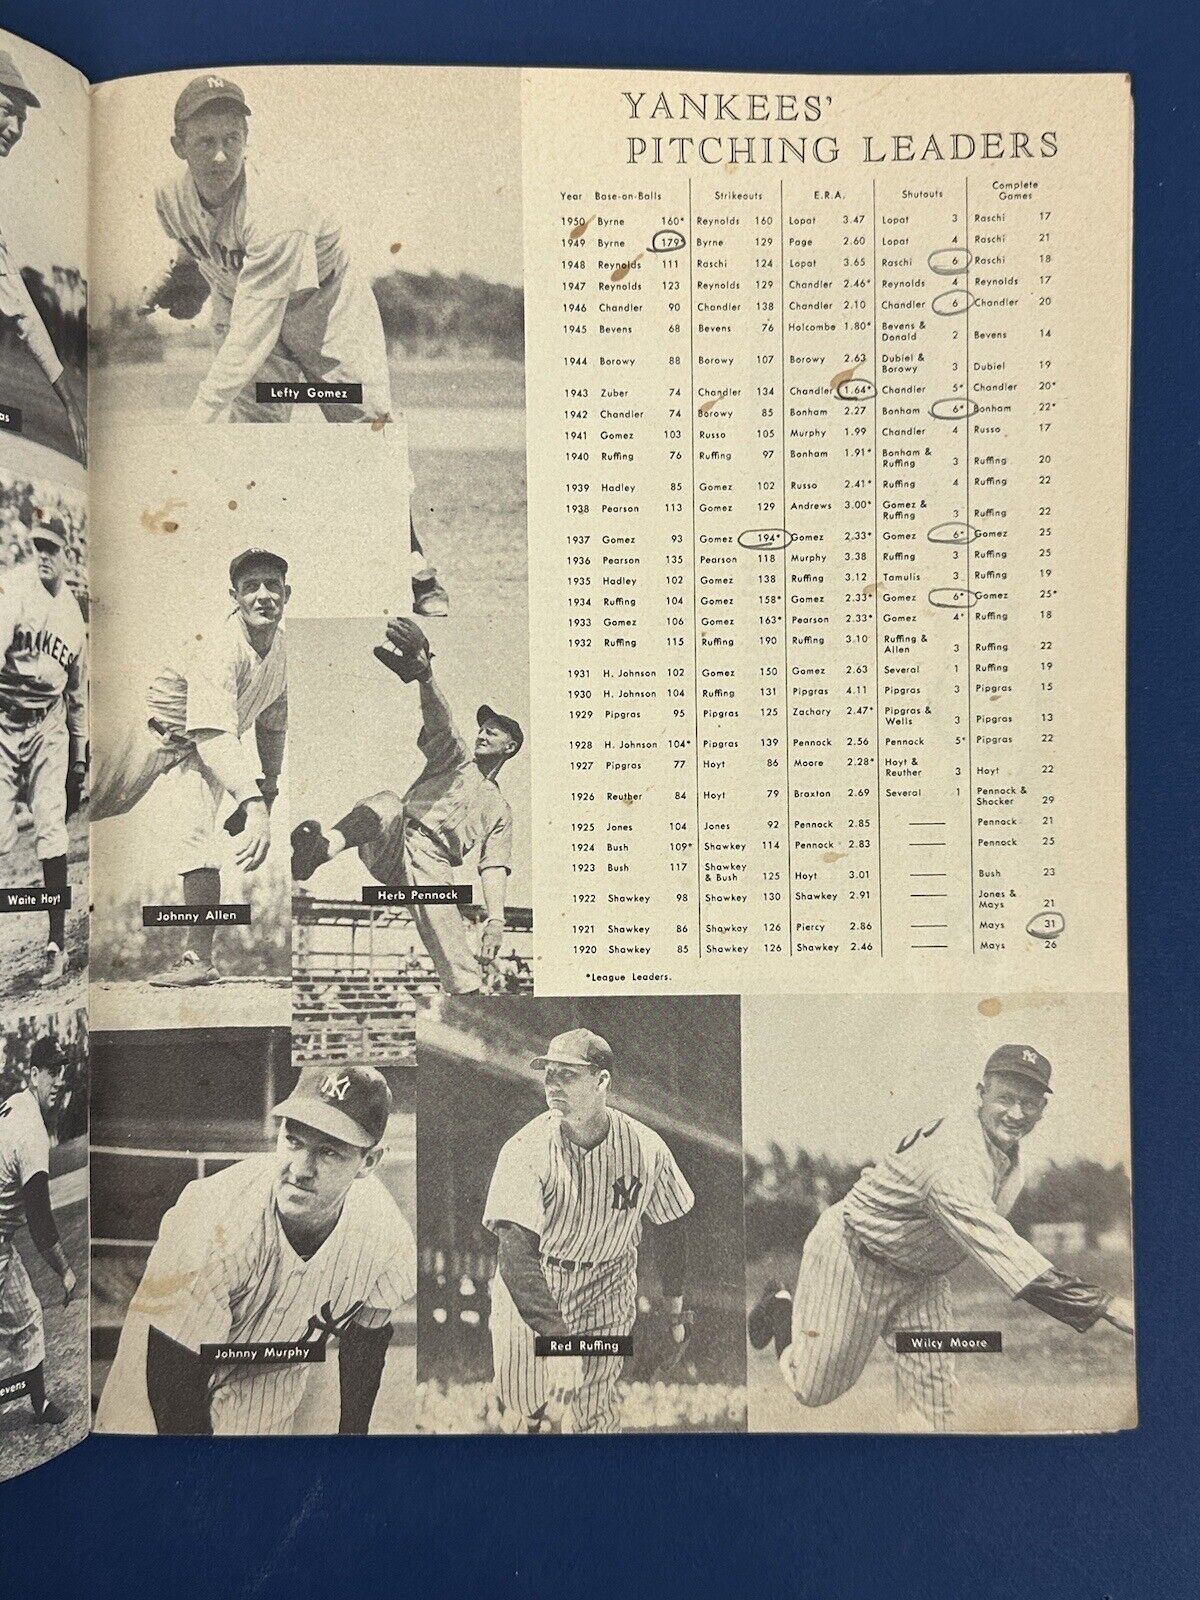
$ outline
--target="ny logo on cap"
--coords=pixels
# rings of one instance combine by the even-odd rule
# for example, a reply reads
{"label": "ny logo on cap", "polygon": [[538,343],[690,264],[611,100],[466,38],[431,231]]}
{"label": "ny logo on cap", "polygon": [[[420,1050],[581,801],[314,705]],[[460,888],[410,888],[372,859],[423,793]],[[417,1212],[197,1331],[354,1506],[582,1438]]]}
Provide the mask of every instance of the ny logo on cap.
{"label": "ny logo on cap", "polygon": [[642,1185],[642,1181],[639,1177],[628,1181],[622,1178],[613,1180],[613,1193],[612,1210],[617,1211],[626,1211],[633,1208]]}
{"label": "ny logo on cap", "polygon": [[1036,1065],[1038,1060],[1037,1053],[1031,1049],[1027,1048],[1022,1051],[1022,1058],[1025,1063],[1032,1065]]}
{"label": "ny logo on cap", "polygon": [[320,1085],[320,1093],[326,1097],[340,1101],[344,1100],[350,1085],[350,1079],[348,1075],[337,1077],[334,1073],[329,1073]]}
{"label": "ny logo on cap", "polygon": [[223,88],[227,85],[225,80],[216,76],[210,76],[205,79],[207,87],[214,90]]}

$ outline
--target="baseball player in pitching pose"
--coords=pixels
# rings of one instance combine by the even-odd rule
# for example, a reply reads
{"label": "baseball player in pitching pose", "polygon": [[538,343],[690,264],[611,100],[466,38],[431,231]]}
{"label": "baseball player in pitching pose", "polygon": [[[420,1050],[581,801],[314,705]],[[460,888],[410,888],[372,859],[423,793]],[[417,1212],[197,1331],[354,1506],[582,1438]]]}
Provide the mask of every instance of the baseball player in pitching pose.
{"label": "baseball player in pitching pose", "polygon": [[611,1434],[620,1427],[620,1401],[617,1385],[624,1364],[621,1356],[535,1355],[536,1336],[629,1335],[637,1317],[638,1247],[646,1220],[661,1227],[657,1253],[670,1342],[679,1352],[687,1342],[689,1321],[682,1305],[687,1236],[681,1220],[693,1207],[693,1194],[664,1141],[655,1131],[606,1103],[614,1057],[606,1040],[580,1027],[557,1036],[532,1066],[543,1071],[548,1110],[521,1129],[501,1149],[488,1191],[483,1223],[498,1239],[498,1269],[492,1281],[491,1331],[495,1385],[506,1431],[536,1433],[548,1426],[550,1408],[569,1407],[570,1431]]}
{"label": "baseball player in pitching pose", "polygon": [[402,798],[389,790],[363,799],[326,834],[316,820],[303,821],[292,833],[292,875],[298,881],[307,881],[321,864],[354,847],[367,870],[380,884],[449,887],[467,855],[477,847],[480,885],[487,916],[478,956],[468,942],[464,920],[455,904],[414,904],[411,915],[446,993],[474,994],[494,979],[504,929],[507,880],[511,870],[512,809],[496,783],[501,767],[521,749],[525,735],[517,722],[485,705],[478,708],[475,747],[469,748],[454,725],[448,703],[433,675],[428,639],[414,622],[401,618],[387,623],[388,646],[375,647],[375,656],[405,682],[418,683],[423,721],[417,743],[426,765]]}
{"label": "baseball player in pitching pose", "polygon": [[[0,779],[0,856],[14,850],[18,840],[16,807],[23,799],[32,813],[36,848],[45,888],[64,895],[68,885],[68,820],[80,809],[85,791],[87,743],[85,673],[86,626],[78,601],[65,582],[68,537],[60,518],[37,514],[32,532],[36,561],[7,575],[0,593]],[[48,911],[49,930],[42,986],[57,984],[66,976],[66,905],[62,903]]]}
{"label": "baseball player in pitching pose", "polygon": [[[13,257],[5,240],[0,235],[0,315],[14,321],[20,337],[43,372],[63,409],[76,451],[81,461],[86,460],[86,426],[83,413],[67,385],[62,362],[22,279],[18,262]],[[0,157],[7,158],[22,136],[29,109],[40,107],[40,102],[27,86],[11,55],[0,50]]]}
{"label": "baseball player in pitching pose", "polygon": [[67,1061],[56,1039],[46,1035],[35,1041],[31,1051],[29,1085],[0,1104],[0,1400],[7,1402],[27,1395],[37,1421],[59,1425],[66,1419],[62,1409],[47,1397],[45,1383],[45,1344],[41,1306],[15,1243],[15,1235],[24,1220],[38,1252],[61,1280],[64,1306],[70,1302],[77,1280],[61,1245],[51,1206],[49,1184],[49,1130],[64,1099]]}
{"label": "baseball player in pitching pose", "polygon": [[[1031,1046],[1004,1045],[988,1058],[974,1105],[915,1130],[864,1171],[845,1199],[826,1209],[805,1242],[794,1301],[778,1283],[768,1283],[749,1317],[750,1343],[759,1350],[774,1341],[781,1372],[801,1405],[824,1406],[854,1387],[877,1340],[904,1331],[953,1331],[953,1305],[949,1273],[969,1255],[986,1268],[1008,1292],[1082,1332],[1103,1320],[1127,1335],[1134,1333],[1131,1303],[1060,1272],[1014,1230],[1006,1218],[1024,1183],[1019,1144],[1041,1119],[1050,1093],[1051,1064]],[[946,1353],[895,1354],[898,1395],[935,1432],[953,1424],[956,1385],[954,1355]]]}
{"label": "baseball player in pitching pose", "polygon": [[[273,1110],[280,1125],[274,1153],[250,1157],[187,1186],[166,1216],[128,1313],[96,1417],[97,1431],[259,1435],[290,1433],[306,1387],[308,1365],[294,1358],[298,1346],[316,1346],[322,1354],[333,1337],[339,1350],[340,1433],[367,1433],[396,1314],[416,1292],[416,1250],[410,1227],[374,1171],[381,1157],[392,1098],[384,1077],[371,1066],[306,1065],[292,1094]],[[219,1346],[276,1346],[241,1359]]]}
{"label": "baseball player in pitching pose", "polygon": [[[162,307],[176,319],[194,318],[210,295],[214,359],[188,414],[193,421],[287,422],[291,405],[258,402],[257,382],[361,383],[362,403],[321,403],[327,421],[381,423],[392,416],[390,378],[382,320],[370,284],[348,257],[339,224],[320,211],[303,188],[287,188],[267,178],[246,156],[250,109],[240,85],[213,73],[191,79],[177,99],[171,145],[183,169],[155,193],[158,217],[177,254],[164,279],[142,302],[144,315]],[[424,555],[410,512],[409,527],[414,608],[419,615],[447,615],[449,599]]]}
{"label": "baseball player in pitching pose", "polygon": [[[235,808],[223,826],[236,839],[235,856],[243,871],[254,872],[266,861],[271,842],[271,811],[276,798],[285,749],[287,721],[287,665],[283,617],[290,594],[287,561],[270,550],[250,549],[235,557],[229,568],[231,611],[219,628],[184,645],[152,681],[145,696],[145,715],[117,733],[97,755],[90,799],[92,822],[128,813],[160,779],[172,786],[178,828],[184,905],[206,906],[220,903],[220,855],[215,823],[222,798],[228,795]],[[218,982],[221,975],[213,963],[213,925],[190,927],[180,961],[150,982],[161,987],[190,987]],[[255,733],[257,766],[240,742],[252,726]]]}

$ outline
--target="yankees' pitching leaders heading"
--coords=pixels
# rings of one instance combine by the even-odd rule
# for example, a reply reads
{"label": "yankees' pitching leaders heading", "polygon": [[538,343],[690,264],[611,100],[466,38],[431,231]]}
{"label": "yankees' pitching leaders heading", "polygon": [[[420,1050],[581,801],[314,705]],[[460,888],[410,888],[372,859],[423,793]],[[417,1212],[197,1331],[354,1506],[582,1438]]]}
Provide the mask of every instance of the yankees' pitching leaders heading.
{"label": "yankees' pitching leaders heading", "polygon": [[70,1302],[77,1280],[62,1248],[51,1207],[49,1184],[49,1130],[63,1103],[68,1060],[53,1035],[36,1039],[31,1050],[29,1084],[0,1104],[0,1391],[10,1403],[27,1396],[37,1422],[60,1425],[66,1419],[63,1409],[46,1395],[44,1330],[41,1306],[15,1243],[15,1233],[25,1221],[38,1252],[61,1280],[64,1306]]}
{"label": "yankees' pitching leaders heading", "polygon": [[307,1364],[223,1359],[208,1346],[316,1344],[323,1352],[331,1338],[338,1339],[340,1433],[367,1433],[397,1313],[416,1291],[416,1254],[412,1231],[374,1170],[381,1158],[392,1098],[383,1075],[368,1065],[307,1065],[294,1090],[272,1113],[279,1123],[275,1153],[250,1157],[188,1185],[166,1216],[128,1313],[95,1420],[97,1431],[257,1435],[291,1433],[310,1370]]}
{"label": "yankees' pitching leaders heading", "polygon": [[[77,599],[65,581],[68,536],[60,518],[39,514],[32,530],[36,571],[29,564],[7,574],[0,592],[0,804],[0,858],[12,851],[18,843],[17,806],[22,799],[30,809],[44,887],[65,896],[68,885],[68,821],[81,807],[85,794],[87,747],[85,669],[87,628]],[[49,929],[42,986],[57,984],[67,974],[66,907],[64,903],[48,911]]]}
{"label": "yankees' pitching leaders heading", "polygon": [[[156,190],[156,212],[164,230],[177,252],[161,283],[147,293],[141,309],[147,315],[162,307],[176,320],[194,318],[211,295],[212,363],[188,414],[193,422],[287,422],[291,405],[257,400],[256,383],[362,384],[362,402],[321,403],[328,422],[385,424],[393,419],[387,348],[380,313],[370,283],[349,257],[339,224],[312,202],[306,189],[267,175],[246,157],[250,109],[241,86],[221,76],[206,73],[189,81],[176,101],[171,147],[184,169]],[[414,606],[417,615],[447,615],[449,599],[424,555],[409,508],[408,524]]]}
{"label": "yankees' pitching leaders heading", "polygon": [[646,1220],[661,1227],[656,1239],[668,1341],[681,1346],[688,1336],[682,1296],[687,1254],[683,1218],[693,1207],[693,1193],[660,1134],[606,1102],[614,1058],[606,1040],[580,1027],[556,1036],[532,1065],[543,1072],[548,1110],[521,1129],[501,1149],[489,1188],[483,1222],[498,1240],[498,1269],[492,1281],[491,1328],[495,1386],[506,1431],[538,1433],[552,1420],[550,1408],[567,1407],[562,1424],[570,1431],[607,1434],[619,1430],[621,1356],[536,1356],[535,1337],[580,1334],[629,1335],[637,1317],[638,1247]]}
{"label": "yankees' pitching leaders heading", "polygon": [[[977,1102],[913,1131],[863,1173],[845,1198],[825,1210],[805,1242],[794,1300],[777,1282],[768,1283],[749,1317],[750,1343],[759,1350],[774,1342],[783,1378],[802,1405],[818,1408],[835,1400],[858,1382],[878,1338],[893,1339],[898,1331],[954,1332],[950,1271],[970,1255],[1009,1293],[1082,1332],[1103,1320],[1127,1335],[1134,1331],[1131,1303],[1059,1271],[1016,1232],[1006,1218],[1024,1184],[1019,1145],[1041,1119],[1050,1093],[1051,1063],[1031,1046],[1004,1045],[990,1055],[977,1088]],[[953,1423],[957,1382],[953,1353],[898,1353],[893,1350],[899,1395],[931,1429],[942,1431]]]}
{"label": "yankees' pitching leaders heading", "polygon": [[[221,800],[227,794],[235,804],[224,829],[235,837],[235,856],[244,871],[256,871],[268,857],[271,841],[271,811],[277,797],[287,730],[287,662],[283,617],[290,595],[287,561],[272,551],[252,548],[235,557],[228,569],[233,610],[218,630],[180,645],[146,690],[144,716],[114,733],[98,751],[90,802],[93,823],[131,811],[160,779],[173,787],[184,905],[219,905],[221,852],[215,826]],[[164,987],[191,987],[220,981],[213,959],[214,927],[190,927],[181,960],[150,982]],[[239,741],[253,726],[261,777]]]}

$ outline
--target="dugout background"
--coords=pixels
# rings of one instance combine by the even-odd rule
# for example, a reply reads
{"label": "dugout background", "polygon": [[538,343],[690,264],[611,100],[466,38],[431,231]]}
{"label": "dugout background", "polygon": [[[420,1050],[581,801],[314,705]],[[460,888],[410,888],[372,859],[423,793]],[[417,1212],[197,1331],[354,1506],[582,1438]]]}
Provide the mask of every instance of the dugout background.
{"label": "dugout background", "polygon": [[[495,1266],[495,1243],[480,1221],[499,1148],[522,1126],[546,1109],[539,1076],[528,1065],[555,1034],[582,1025],[604,1036],[615,1054],[610,1102],[651,1126],[664,1136],[696,1195],[690,1225],[686,1301],[696,1312],[696,1333],[689,1353],[694,1381],[742,1385],[745,1379],[744,1276],[740,1094],[740,1001],[735,997],[544,999],[494,996],[481,1001],[445,998],[418,1016],[418,1381],[472,1382],[491,1378],[487,1288]],[[658,1293],[653,1224],[646,1226],[639,1249],[639,1298]]]}

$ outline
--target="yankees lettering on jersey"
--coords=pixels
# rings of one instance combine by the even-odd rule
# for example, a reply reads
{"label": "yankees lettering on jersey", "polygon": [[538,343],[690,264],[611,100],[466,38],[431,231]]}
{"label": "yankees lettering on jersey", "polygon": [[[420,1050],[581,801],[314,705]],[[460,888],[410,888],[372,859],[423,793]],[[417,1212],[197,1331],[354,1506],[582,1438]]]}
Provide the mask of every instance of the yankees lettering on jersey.
{"label": "yankees lettering on jersey", "polygon": [[1017,1149],[1011,1156],[987,1139],[974,1107],[926,1124],[900,1139],[892,1152],[866,1168],[844,1201],[845,1217],[857,1237],[868,1248],[907,1273],[945,1274],[970,1254],[999,1279],[1013,1296],[1050,1268],[1050,1263],[1015,1232],[1006,1218],[1023,1186],[1024,1176]]}
{"label": "yankees lettering on jersey", "polygon": [[503,1220],[517,1223],[539,1236],[543,1255],[598,1264],[635,1254],[645,1221],[666,1223],[684,1216],[692,1207],[694,1196],[664,1141],[654,1130],[610,1106],[608,1136],[597,1146],[586,1150],[564,1136],[560,1114],[547,1111],[519,1131],[500,1151],[487,1198],[483,1224],[490,1229]]}
{"label": "yankees lettering on jersey", "polygon": [[81,692],[77,694],[86,642],[86,626],[76,597],[64,583],[54,596],[48,592],[32,569],[11,576],[0,595],[0,641],[5,641],[0,672],[0,702],[9,701],[26,710],[46,710],[70,690],[77,703],[67,706],[72,733],[82,736],[85,711]]}
{"label": "yankees lettering on jersey", "polygon": [[36,1097],[31,1089],[27,1088],[10,1097],[0,1107],[0,1242],[8,1241],[24,1221],[23,1188],[36,1173],[49,1171],[49,1138]]}
{"label": "yankees lettering on jersey", "polygon": [[150,685],[147,696],[148,714],[170,731],[184,736],[203,730],[233,733],[240,737],[268,710],[267,724],[278,729],[286,727],[287,708],[286,695],[287,674],[286,641],[283,627],[277,628],[269,651],[261,658],[254,649],[239,615],[233,612],[216,627],[177,651],[176,659],[162,669]]}

